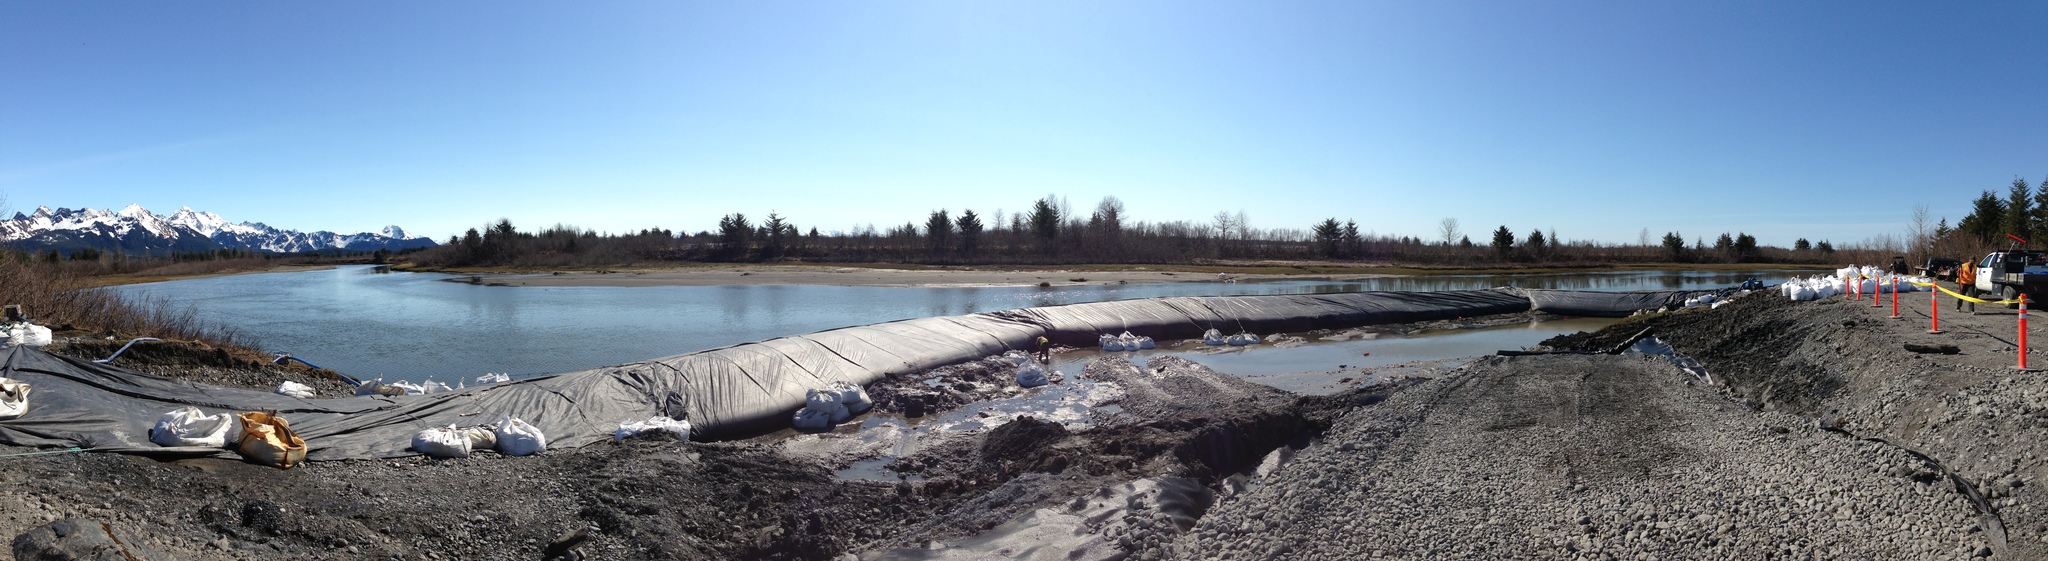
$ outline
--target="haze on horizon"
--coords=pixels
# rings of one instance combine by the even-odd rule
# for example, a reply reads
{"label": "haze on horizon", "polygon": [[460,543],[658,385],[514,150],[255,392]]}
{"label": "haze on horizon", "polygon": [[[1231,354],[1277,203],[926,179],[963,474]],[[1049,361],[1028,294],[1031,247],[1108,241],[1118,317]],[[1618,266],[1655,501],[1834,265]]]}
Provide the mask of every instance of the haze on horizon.
{"label": "haze on horizon", "polygon": [[773,2],[564,4],[560,3],[142,4],[14,2],[0,6],[0,183],[12,209],[143,206],[163,214],[183,206],[296,230],[373,231],[391,223],[439,239],[504,217],[525,228],[562,223],[604,231],[713,229],[723,213],[778,214],[825,231],[919,222],[932,209],[1016,212],[1049,193],[1084,211],[1106,194],[1122,198],[1133,221],[1206,220],[1219,211],[1245,212],[1257,228],[1303,228],[1326,217],[1356,220],[1363,231],[1433,238],[1440,218],[1455,217],[1474,238],[1496,226],[1554,229],[1566,239],[1632,243],[1641,229],[1707,238],[1739,230],[1781,247],[1800,237],[1850,242],[1903,231],[1916,203],[1955,223],[1978,192],[2047,179],[2048,4],[1492,2]]}

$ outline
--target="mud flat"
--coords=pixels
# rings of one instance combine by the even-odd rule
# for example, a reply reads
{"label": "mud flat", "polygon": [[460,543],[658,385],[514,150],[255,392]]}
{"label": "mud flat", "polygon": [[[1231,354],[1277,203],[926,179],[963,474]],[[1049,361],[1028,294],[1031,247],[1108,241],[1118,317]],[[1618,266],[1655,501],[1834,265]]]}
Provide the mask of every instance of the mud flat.
{"label": "mud flat", "polygon": [[[1113,270],[1067,270],[902,269],[789,265],[729,265],[607,271],[567,271],[548,274],[512,275],[478,275],[478,283],[509,286],[601,286],[624,287],[655,286],[784,285],[882,286],[1034,286],[1044,283],[1054,286],[1098,284],[1218,281],[1218,274],[1182,271]],[[1266,274],[1231,274],[1232,278],[1251,280],[1267,278],[1322,278],[1306,276]],[[1345,277],[1375,276],[1352,274]]]}

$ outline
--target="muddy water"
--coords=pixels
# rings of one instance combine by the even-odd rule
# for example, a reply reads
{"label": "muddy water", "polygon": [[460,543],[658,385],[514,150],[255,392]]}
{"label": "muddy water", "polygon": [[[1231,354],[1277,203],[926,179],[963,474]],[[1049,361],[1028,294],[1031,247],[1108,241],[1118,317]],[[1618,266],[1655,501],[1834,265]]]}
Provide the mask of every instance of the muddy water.
{"label": "muddy water", "polygon": [[[411,273],[383,274],[365,266],[319,271],[239,275],[116,287],[125,295],[163,298],[193,308],[202,320],[234,326],[271,352],[288,352],[319,365],[359,376],[451,382],[497,371],[518,377],[585,369],[846,326],[913,318],[1056,304],[1168,296],[1303,294],[1382,290],[1435,291],[1511,286],[1591,290],[1685,289],[1725,287],[1752,275],[1693,271],[1643,271],[1541,275],[1502,275],[1312,279],[1233,283],[1202,282],[1059,287],[855,287],[821,286],[605,287],[493,287],[444,282],[450,275]],[[1305,361],[1254,351],[1238,366],[1213,365],[1232,373],[1269,359]],[[1488,335],[1472,339],[1473,351],[1483,353],[1503,344]],[[1423,341],[1387,349],[1412,348],[1425,355],[1442,353]],[[1795,273],[1782,271],[1754,274],[1767,282],[1779,282]]]}

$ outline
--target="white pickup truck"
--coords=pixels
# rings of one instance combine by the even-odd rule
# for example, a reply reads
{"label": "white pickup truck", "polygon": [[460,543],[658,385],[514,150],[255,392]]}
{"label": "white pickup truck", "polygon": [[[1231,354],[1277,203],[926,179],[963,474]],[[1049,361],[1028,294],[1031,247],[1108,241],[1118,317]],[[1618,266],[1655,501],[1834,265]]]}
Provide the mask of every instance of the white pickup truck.
{"label": "white pickup truck", "polygon": [[1983,297],[2000,300],[2016,299],[2020,293],[2027,293],[2029,302],[2037,302],[2048,295],[2048,252],[2033,250],[2015,250],[1990,253],[1980,261],[1974,284]]}

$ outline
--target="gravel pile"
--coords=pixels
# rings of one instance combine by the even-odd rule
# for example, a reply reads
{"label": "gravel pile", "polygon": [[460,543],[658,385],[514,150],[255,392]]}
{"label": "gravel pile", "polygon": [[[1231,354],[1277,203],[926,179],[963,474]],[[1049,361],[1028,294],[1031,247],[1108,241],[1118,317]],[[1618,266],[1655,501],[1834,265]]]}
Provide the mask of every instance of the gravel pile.
{"label": "gravel pile", "polygon": [[[1986,500],[1989,510],[1983,517],[1996,556],[2029,559],[2048,558],[2048,507],[2041,490],[2048,476],[2048,374],[2015,370],[2017,333],[2015,311],[1985,305],[1975,314],[1953,312],[1953,300],[1942,296],[1941,334],[1929,334],[1928,294],[1918,292],[1901,301],[1902,320],[1887,319],[1892,309],[1836,298],[1812,302],[1793,302],[1768,295],[1751,295],[1710,313],[1679,313],[1634,320],[1602,332],[1545,342],[1558,347],[1595,346],[1600,339],[1647,325],[1679,351],[1702,362],[1717,380],[1726,380],[1728,394],[1767,409],[1806,417],[1858,437],[1878,439],[1919,452],[1939,462]],[[1907,346],[1957,346],[1960,354],[1925,354],[1908,351]],[[2048,358],[2037,345],[2030,351],[2030,366],[2048,366]],[[2029,338],[2043,343],[2043,322],[2034,321]]]}
{"label": "gravel pile", "polygon": [[1221,503],[1173,545],[1176,557],[1192,559],[1519,558],[1599,559],[1772,557],[1917,559],[1966,557],[1990,553],[1972,505],[1943,480],[1925,475],[1938,468],[1903,450],[1826,431],[1795,415],[1752,412],[1653,356],[1554,356],[1484,359],[1461,372],[1402,391],[1383,403],[1354,411],[1261,487]]}

